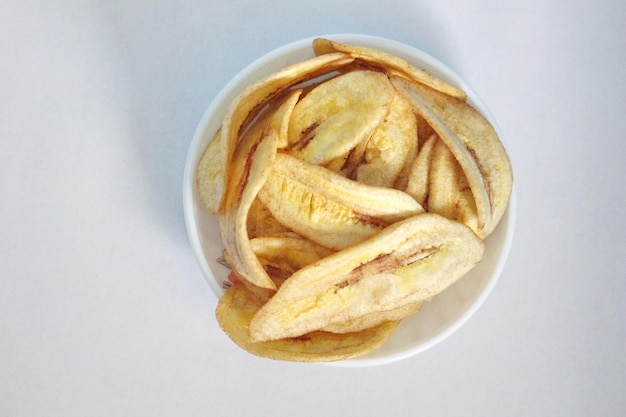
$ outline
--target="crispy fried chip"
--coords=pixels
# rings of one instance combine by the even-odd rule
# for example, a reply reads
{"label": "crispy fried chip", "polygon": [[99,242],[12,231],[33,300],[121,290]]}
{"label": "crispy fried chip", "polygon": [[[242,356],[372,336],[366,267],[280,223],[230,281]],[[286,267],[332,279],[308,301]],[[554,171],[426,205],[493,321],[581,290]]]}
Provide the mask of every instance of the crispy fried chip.
{"label": "crispy fried chip", "polygon": [[231,161],[239,135],[247,128],[247,123],[252,120],[256,110],[260,109],[272,99],[296,84],[309,80],[343,66],[354,60],[342,52],[315,58],[291,65],[252,84],[239,94],[229,107],[222,123],[219,151],[215,154],[215,161],[221,165],[220,170],[226,173],[222,182],[215,182],[215,194],[216,198],[213,207],[221,208],[224,194],[229,182],[233,177],[227,168]]}
{"label": "crispy fried chip", "polygon": [[460,222],[470,227],[475,233],[479,234],[476,207],[472,193],[465,176],[455,157],[443,142],[439,140],[435,143],[430,169],[428,191],[428,208],[429,212],[440,214],[446,218]]}
{"label": "crispy fried chip", "polygon": [[221,191],[221,185],[224,181],[224,167],[220,160],[220,151],[219,153],[221,129],[219,129],[208,144],[199,161],[196,173],[196,184],[200,200],[208,211],[214,214],[218,212],[220,203],[222,196],[218,195]]}
{"label": "crispy fried chip", "polygon": [[409,172],[408,179],[405,191],[410,195],[426,210],[428,210],[429,180],[430,168],[434,147],[439,140],[436,134],[432,134],[422,145],[416,158],[413,163]]}
{"label": "crispy fried chip", "polygon": [[421,309],[423,303],[421,302],[413,302],[405,304],[390,310],[370,313],[359,317],[342,322],[332,323],[322,328],[321,330],[334,333],[345,333],[354,332],[373,327],[388,321],[399,321],[418,313]]}
{"label": "crispy fried chip", "polygon": [[462,99],[465,99],[466,95],[464,91],[453,86],[432,75],[427,72],[412,65],[407,61],[389,53],[375,49],[361,46],[346,44],[322,38],[316,38],[313,43],[313,49],[318,56],[340,52],[345,53],[356,59],[359,59],[379,66],[384,70],[392,70],[399,73],[413,81],[430,87],[448,95]]}
{"label": "crispy fried chip", "polygon": [[433,297],[461,278],[482,259],[484,247],[482,241],[466,226],[435,214],[423,213],[393,224],[372,238],[331,255],[294,273],[252,319],[250,325],[250,338],[256,341],[266,341],[298,336],[333,324],[358,318],[374,312],[389,310],[410,302],[419,302]]}
{"label": "crispy fried chip", "polygon": [[386,117],[395,92],[387,77],[379,72],[367,71],[352,71],[328,80],[312,89],[295,107],[289,126],[289,142],[287,153],[315,164],[324,164],[347,153],[359,143],[369,137],[374,130]]}
{"label": "crispy fried chip", "polygon": [[274,161],[281,132],[285,132],[282,125],[288,122],[288,115],[295,104],[300,93],[296,90],[280,104],[277,111],[269,114],[260,122],[252,126],[238,145],[233,158],[234,162],[231,166],[231,172],[238,181],[235,186],[228,189],[225,198],[225,209],[219,217],[220,230],[225,247],[231,258],[231,266],[238,276],[248,282],[263,288],[276,289],[275,285],[260,263],[250,245],[248,230],[248,216],[249,210],[271,172]]}
{"label": "crispy fried chip", "polygon": [[254,342],[250,339],[248,331],[250,320],[264,303],[264,299],[251,292],[243,285],[236,285],[229,288],[219,301],[216,310],[216,317],[219,325],[232,341],[248,352],[261,357],[278,360],[300,362],[328,362],[358,357],[370,352],[384,343],[390,336],[398,324],[394,321],[388,321],[360,331],[340,334],[318,331],[297,337],[265,342]]}
{"label": "crispy fried chip", "polygon": [[333,251],[314,242],[304,238],[294,233],[286,233],[281,235],[267,236],[254,238],[250,242],[254,252],[263,266],[275,283],[281,283],[299,269],[323,258],[333,253]]}
{"label": "crispy fried chip", "polygon": [[356,167],[354,178],[359,182],[380,187],[395,188],[395,184],[399,184],[396,188],[403,188],[408,170],[417,153],[418,148],[417,127],[417,121],[411,106],[402,95],[396,93],[390,107],[389,113],[385,120],[376,128],[367,142],[364,141],[363,162]]}
{"label": "crispy fried chip", "polygon": [[278,221],[294,231],[311,240],[332,249],[341,249],[374,235],[387,225],[423,211],[420,205],[406,193],[396,190],[370,186],[353,181],[319,166],[311,164],[289,155],[278,153],[270,178],[259,193],[259,197]]}
{"label": "crispy fried chip", "polygon": [[400,77],[393,77],[392,82],[414,105],[416,110],[433,128],[455,157],[462,168],[472,192],[477,209],[478,223],[477,231],[482,238],[487,237],[495,228],[505,212],[512,191],[513,179],[512,170],[508,156],[495,130],[487,119],[466,102]]}

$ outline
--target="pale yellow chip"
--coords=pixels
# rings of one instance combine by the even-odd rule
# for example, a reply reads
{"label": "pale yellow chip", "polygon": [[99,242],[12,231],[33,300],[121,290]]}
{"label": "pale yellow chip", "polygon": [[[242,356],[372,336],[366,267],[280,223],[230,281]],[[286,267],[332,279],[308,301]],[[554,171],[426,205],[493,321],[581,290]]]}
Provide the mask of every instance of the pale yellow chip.
{"label": "pale yellow chip", "polygon": [[508,156],[493,126],[485,117],[466,102],[447,95],[401,77],[394,77],[391,82],[405,94],[416,110],[427,121],[450,150],[462,168],[473,194],[477,210],[478,224],[477,231],[481,238],[486,238],[495,228],[504,214],[512,192],[513,180],[512,170]]}
{"label": "pale yellow chip", "polygon": [[219,325],[232,341],[251,354],[261,357],[277,360],[300,362],[326,362],[349,359],[365,355],[383,344],[391,336],[398,323],[393,321],[382,323],[374,327],[355,332],[341,334],[319,331],[297,337],[267,342],[253,342],[250,338],[248,331],[250,320],[265,302],[265,300],[251,292],[243,285],[236,285],[229,288],[219,301],[216,310],[216,317]]}
{"label": "pale yellow chip", "polygon": [[330,324],[322,328],[321,330],[335,333],[346,333],[359,331],[373,327],[388,321],[399,321],[418,313],[421,309],[423,303],[421,302],[414,302],[401,305],[390,310],[370,313],[350,320]]}
{"label": "pale yellow chip", "polygon": [[360,59],[379,66],[384,70],[391,70],[392,73],[397,72],[410,79],[415,82],[428,86],[445,94],[465,100],[466,95],[464,91],[451,85],[423,70],[412,65],[402,58],[386,52],[372,48],[342,43],[322,38],[316,38],[313,43],[313,49],[318,56],[340,52],[345,53],[356,59]]}
{"label": "pale yellow chip", "polygon": [[350,180],[325,168],[311,164],[289,155],[278,153],[270,177],[259,193],[259,197],[278,221],[299,234],[323,246],[333,249],[342,249],[374,235],[391,223],[424,211],[422,207],[407,194],[398,190],[371,186]]}
{"label": "pale yellow chip", "polygon": [[225,168],[220,159],[220,141],[221,129],[218,130],[208,144],[203,153],[198,163],[196,171],[196,185],[200,200],[206,209],[210,212],[214,214],[218,212],[222,197],[221,192],[223,182],[225,177],[224,172]]}
{"label": "pale yellow chip", "polygon": [[428,212],[437,213],[449,219],[465,224],[472,229],[475,233],[479,234],[476,207],[472,192],[463,171],[454,156],[444,143],[439,140],[435,146],[430,167],[428,191]]}
{"label": "pale yellow chip", "polygon": [[273,98],[284,92],[289,88],[298,84],[334,70],[352,62],[354,59],[342,53],[337,53],[314,58],[288,66],[281,70],[267,76],[249,86],[235,98],[228,108],[222,123],[219,150],[216,154],[216,160],[223,166],[219,169],[225,173],[224,181],[215,184],[215,190],[216,200],[214,205],[221,209],[222,199],[231,175],[228,167],[241,133],[247,128],[247,124],[256,116],[255,112],[263,107]]}
{"label": "pale yellow chip", "polygon": [[432,134],[422,145],[416,158],[413,162],[409,172],[405,191],[410,195],[428,212],[429,181],[430,169],[434,147],[439,140],[436,134]]}
{"label": "pale yellow chip", "polygon": [[284,101],[277,105],[277,111],[269,112],[256,124],[251,127],[237,145],[233,158],[233,163],[229,166],[232,184],[227,190],[224,201],[224,210],[218,217],[218,223],[226,251],[230,254],[233,269],[241,279],[262,288],[275,289],[276,285],[262,266],[251,247],[248,232],[248,214],[250,209],[271,173],[281,134],[285,132],[284,125],[288,123],[288,115],[298,99],[300,92],[295,90]]}
{"label": "pale yellow chip", "polygon": [[433,213],[423,213],[393,224],[372,238],[338,252],[299,270],[290,277],[252,319],[250,325],[250,337],[258,342],[298,336],[333,324],[355,319],[373,313],[389,310],[410,302],[419,302],[433,297],[461,278],[482,259],[484,249],[483,242],[466,226]]}
{"label": "pale yellow chip", "polygon": [[301,236],[294,233],[285,233],[278,235],[258,237],[250,241],[253,250],[266,271],[277,285],[278,288],[282,282],[298,270],[333,253],[333,251]]}
{"label": "pale yellow chip", "polygon": [[389,113],[385,119],[374,131],[365,144],[363,154],[363,162],[356,167],[354,177],[357,181],[367,184],[382,187],[403,189],[405,184],[408,170],[417,153],[418,148],[417,127],[417,121],[411,105],[406,100],[402,95],[396,93],[390,107]]}
{"label": "pale yellow chip", "polygon": [[287,148],[288,153],[299,158],[315,164],[324,164],[347,153],[362,141],[367,139],[388,114],[395,92],[387,77],[379,72],[367,71],[351,71],[328,80],[309,91],[296,106],[293,111],[289,126],[289,144]]}

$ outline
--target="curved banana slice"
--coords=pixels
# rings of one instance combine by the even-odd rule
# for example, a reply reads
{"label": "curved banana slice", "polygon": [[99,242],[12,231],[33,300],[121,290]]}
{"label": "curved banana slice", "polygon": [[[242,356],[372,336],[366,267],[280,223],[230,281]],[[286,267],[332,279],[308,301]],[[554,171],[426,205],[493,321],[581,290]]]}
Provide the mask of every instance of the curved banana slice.
{"label": "curved banana slice", "polygon": [[406,100],[403,95],[396,93],[390,107],[389,114],[385,119],[374,131],[370,138],[365,142],[365,148],[363,154],[363,162],[356,167],[355,179],[360,182],[371,185],[392,188],[394,184],[399,183],[398,188],[402,189],[406,181],[406,172],[417,153],[418,140],[417,135],[417,121],[411,105]]}
{"label": "curved banana slice", "polygon": [[253,250],[260,262],[278,287],[286,279],[296,271],[333,253],[333,251],[329,249],[302,237],[294,233],[290,233],[274,236],[267,236],[255,238],[250,241]]}
{"label": "curved banana slice", "polygon": [[366,314],[360,317],[341,322],[329,324],[320,330],[335,333],[346,333],[358,331],[370,328],[381,324],[388,321],[398,321],[418,313],[421,309],[423,302],[419,301],[405,304],[387,311],[374,312]]}
{"label": "curved banana slice", "polygon": [[327,73],[350,63],[354,59],[342,53],[336,53],[314,58],[288,66],[250,85],[233,100],[226,112],[222,124],[219,149],[216,153],[216,160],[221,166],[220,170],[225,173],[222,181],[216,181],[214,185],[215,200],[211,205],[219,211],[222,207],[224,194],[229,182],[233,177],[232,173],[228,170],[237,143],[241,135],[246,129],[249,122],[254,118],[256,111],[260,109],[272,99],[297,84]]}
{"label": "curved banana slice", "polygon": [[358,357],[370,352],[383,344],[391,335],[397,326],[398,321],[389,321],[364,330],[342,334],[338,334],[320,331],[314,332],[298,337],[259,343],[251,340],[248,330],[251,319],[265,302],[266,298],[250,291],[244,285],[234,285],[228,289],[219,301],[216,310],[216,316],[218,324],[234,343],[250,353],[262,357],[278,360],[300,362],[324,362],[340,360]]}
{"label": "curved banana slice", "polygon": [[412,102],[416,110],[432,127],[450,150],[462,168],[472,192],[477,209],[478,223],[477,231],[482,239],[487,237],[497,225],[506,210],[512,190],[513,180],[512,170],[508,156],[495,130],[488,120],[466,102],[449,96],[401,77],[391,77],[392,84]]}
{"label": "curved banana slice", "polygon": [[433,151],[436,144],[439,140],[435,133],[425,140],[420,148],[416,159],[414,160],[409,172],[407,184],[405,190],[411,196],[428,211],[429,181],[430,166],[431,164]]}
{"label": "curved banana slice", "polygon": [[218,211],[220,202],[222,198],[220,194],[222,189],[221,184],[223,184],[225,179],[224,172],[225,166],[221,163],[220,144],[221,129],[218,130],[208,144],[199,161],[196,171],[196,184],[200,200],[208,211],[215,215]]}
{"label": "curved banana slice", "polygon": [[246,133],[237,147],[230,168],[233,178],[237,180],[236,184],[228,188],[225,196],[223,213],[217,217],[225,249],[228,253],[233,271],[241,278],[248,282],[263,288],[275,289],[276,286],[264,269],[255,254],[250,244],[248,233],[248,215],[258,193],[270,175],[276,154],[280,135],[283,130],[281,125],[287,122],[289,113],[297,101],[300,91],[295,91],[280,105],[278,110],[267,115],[265,119],[253,125]]}
{"label": "curved banana slice", "polygon": [[346,178],[323,167],[311,164],[289,155],[278,153],[270,177],[259,193],[259,197],[278,221],[299,234],[323,246],[333,249],[341,249],[361,241],[379,232],[388,225],[423,211],[422,207],[411,197],[402,191],[365,185]]}
{"label": "curved banana slice", "polygon": [[266,236],[280,235],[286,233],[291,232],[291,230],[276,220],[269,210],[258,197],[253,201],[248,214],[247,225],[248,235],[250,239]]}
{"label": "curved banana slice", "polygon": [[440,140],[436,142],[430,167],[428,191],[428,211],[439,214],[449,219],[458,221],[470,227],[475,233],[479,234],[476,207],[474,199],[466,178],[457,160],[445,144]]}
{"label": "curved banana slice", "polygon": [[337,76],[315,87],[302,98],[293,111],[289,127],[289,144],[286,152],[314,164],[324,164],[347,153],[359,143],[369,137],[374,130],[386,117],[395,92],[387,77],[380,72],[356,70]]}
{"label": "curved banana slice", "polygon": [[327,326],[365,316],[371,313],[393,309],[399,305],[426,300],[438,294],[463,276],[482,259],[484,248],[483,242],[466,226],[435,214],[423,213],[393,224],[372,238],[329,256],[294,273],[255,315],[250,322],[250,338],[256,341],[265,341],[298,336]]}
{"label": "curved banana slice", "polygon": [[466,95],[464,91],[453,86],[419,68],[415,67],[408,62],[392,54],[371,48],[341,43],[327,39],[322,38],[318,38],[313,41],[313,48],[316,55],[321,56],[334,53],[341,52],[345,53],[356,59],[362,60],[372,64],[382,66],[385,71],[393,70],[415,81],[454,97],[465,99]]}

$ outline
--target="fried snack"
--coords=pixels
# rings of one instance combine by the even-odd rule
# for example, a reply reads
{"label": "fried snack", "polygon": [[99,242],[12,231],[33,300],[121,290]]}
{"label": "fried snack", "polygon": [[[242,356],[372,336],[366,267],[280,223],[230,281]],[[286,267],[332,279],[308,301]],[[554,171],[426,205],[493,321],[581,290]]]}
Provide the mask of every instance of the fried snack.
{"label": "fried snack", "polygon": [[407,304],[432,298],[461,278],[482,259],[484,244],[467,226],[438,215],[429,213],[422,213],[391,225],[373,237],[327,257],[294,273],[253,317],[250,323],[250,338],[255,341],[266,341],[298,336],[332,324],[355,319],[373,313],[390,310]]}
{"label": "fried snack", "polygon": [[251,85],[238,95],[229,107],[223,120],[220,135],[220,144],[214,153],[214,162],[221,166],[215,170],[224,174],[211,176],[204,179],[205,183],[211,183],[207,187],[214,189],[212,196],[206,203],[208,210],[213,213],[219,213],[221,209],[225,190],[229,187],[229,182],[234,178],[228,170],[237,143],[242,132],[246,130],[247,124],[253,120],[256,112],[269,102],[273,98],[295,85],[306,81],[345,65],[354,60],[341,52],[307,60],[287,67],[262,79]]}
{"label": "fried snack", "polygon": [[270,177],[259,193],[259,197],[278,221],[292,230],[323,246],[336,250],[345,248],[374,235],[390,224],[423,211],[422,207],[406,193],[392,189],[370,186],[351,180],[317,165],[312,164],[292,156],[278,153]]}
{"label": "fried snack", "polygon": [[415,82],[425,85],[450,96],[459,98],[464,100],[466,96],[464,91],[451,85],[421,69],[415,67],[403,59],[389,53],[371,48],[346,44],[322,38],[318,38],[313,41],[313,51],[319,56],[341,52],[346,54],[353,58],[373,64],[389,74],[400,74]]}
{"label": "fried snack", "polygon": [[220,153],[220,145],[221,127],[215,134],[209,142],[200,159],[198,164],[196,176],[196,185],[200,200],[207,210],[211,212],[215,212],[216,201],[221,200],[221,195],[219,195],[222,191],[216,187],[216,183],[220,183],[224,181],[224,171],[225,167],[222,163]]}
{"label": "fried snack", "polygon": [[380,324],[358,331],[338,334],[324,331],[317,331],[294,338],[289,338],[266,342],[253,342],[247,330],[250,322],[260,307],[264,304],[265,300],[252,292],[243,285],[234,285],[220,298],[216,311],[217,322],[230,339],[244,350],[257,356],[277,360],[297,362],[326,362],[347,359],[363,355],[382,345],[391,335],[398,323],[397,321],[386,321]]}
{"label": "fried snack", "polygon": [[271,172],[281,134],[286,134],[283,124],[288,123],[289,115],[299,96],[300,91],[295,91],[283,102],[278,105],[276,112],[270,112],[260,121],[248,130],[238,145],[233,158],[233,162],[230,166],[230,171],[237,180],[232,187],[226,190],[223,215],[219,216],[219,225],[225,248],[229,255],[232,268],[239,278],[262,288],[277,289],[275,284],[262,266],[251,247],[247,229],[247,221],[249,210]]}
{"label": "fried snack", "polygon": [[274,283],[278,286],[286,279],[300,269],[325,257],[333,253],[333,251],[301,236],[294,233],[286,233],[279,235],[267,236],[254,238],[250,242],[252,249],[263,267],[271,277]]}
{"label": "fried snack", "polygon": [[216,315],[220,327],[238,345],[256,356],[289,361],[332,361],[364,355],[384,343],[401,320],[419,313],[421,306],[465,276],[483,258],[484,240],[497,227],[508,205],[513,182],[511,164],[493,126],[467,102],[465,92],[387,52],[315,38],[312,46],[316,57],[285,68],[247,87],[231,104],[218,131],[208,145],[197,166],[196,182],[201,203],[217,216],[232,284],[217,304]]}
{"label": "fried snack", "polygon": [[396,322],[418,313],[422,309],[423,302],[416,302],[408,303],[390,310],[384,311],[379,311],[363,315],[357,318],[335,323],[328,324],[320,330],[335,333],[347,333],[359,331],[373,327],[389,321]]}
{"label": "fried snack", "polygon": [[470,186],[477,209],[478,223],[477,231],[480,237],[484,239],[495,229],[507,207],[512,190],[513,180],[512,170],[508,156],[495,130],[486,118],[464,101],[439,92],[425,86],[400,77],[392,77],[391,81],[414,105],[416,110],[432,127],[450,150],[460,165]]}
{"label": "fried snack", "polygon": [[428,211],[429,181],[430,167],[435,146],[439,140],[436,134],[431,134],[429,138],[422,145],[417,156],[413,162],[409,172],[405,191],[415,199],[424,209]]}
{"label": "fried snack", "polygon": [[395,91],[385,75],[375,71],[352,71],[333,78],[317,86],[307,93],[296,106],[290,121],[287,153],[314,164],[324,164],[346,154],[359,143],[370,136],[374,130],[387,116]]}
{"label": "fried snack", "polygon": [[362,183],[382,187],[404,189],[407,181],[407,173],[418,151],[417,120],[411,106],[401,94],[396,93],[391,103],[388,115],[378,126],[367,141],[362,141],[363,152],[353,152],[360,155],[361,159],[354,169],[354,174],[348,173],[348,176]]}
{"label": "fried snack", "polygon": [[428,179],[428,211],[462,223],[468,226],[479,236],[476,206],[467,180],[459,164],[453,154],[442,141],[438,139],[434,146]]}

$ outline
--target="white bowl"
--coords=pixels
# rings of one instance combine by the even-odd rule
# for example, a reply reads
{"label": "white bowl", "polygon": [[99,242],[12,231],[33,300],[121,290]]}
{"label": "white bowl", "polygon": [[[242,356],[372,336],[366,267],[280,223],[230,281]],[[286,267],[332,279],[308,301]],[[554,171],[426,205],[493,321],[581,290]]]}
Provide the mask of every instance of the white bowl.
{"label": "white bowl", "polygon": [[[420,313],[402,321],[392,336],[383,346],[363,357],[330,363],[337,366],[356,367],[378,365],[393,362],[413,356],[439,343],[455,331],[470,318],[484,301],[497,281],[509,252],[514,230],[516,200],[514,191],[508,208],[498,227],[486,240],[484,257],[480,264],[467,275],[431,301],[425,304]],[[313,57],[312,44],[314,37],[294,42],[277,49],[254,61],[233,78],[216,96],[206,111],[198,126],[189,149],[185,168],[183,190],[184,215],[190,243],[206,280],[218,299],[225,292],[221,285],[227,278],[229,270],[216,262],[223,248],[215,216],[207,212],[199,200],[195,180],[196,166],[206,146],[220,125],[229,103],[249,84],[284,67]],[[398,42],[377,37],[349,34],[320,36],[330,39],[374,48],[392,53],[462,89],[467,93],[468,101],[488,119],[502,138],[502,134],[487,108],[474,91],[453,72],[442,63],[422,51]]]}

